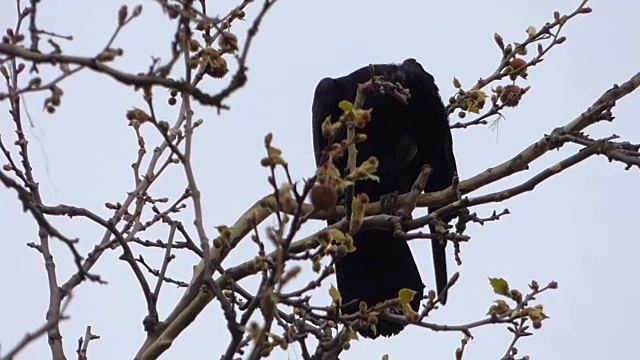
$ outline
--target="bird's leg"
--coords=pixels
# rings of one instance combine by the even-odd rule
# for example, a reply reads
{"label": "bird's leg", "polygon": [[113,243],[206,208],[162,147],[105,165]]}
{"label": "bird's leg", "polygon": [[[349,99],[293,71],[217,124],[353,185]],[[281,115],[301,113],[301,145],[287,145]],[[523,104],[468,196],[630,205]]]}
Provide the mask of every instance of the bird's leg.
{"label": "bird's leg", "polygon": [[428,164],[424,164],[422,168],[420,173],[414,182],[403,203],[399,204],[399,208],[394,215],[397,215],[404,219],[411,219],[411,214],[416,207],[418,198],[421,193],[425,190],[425,186],[431,172],[432,168]]}
{"label": "bird's leg", "polygon": [[456,233],[461,234],[463,234],[467,227],[467,223],[471,220],[471,214],[469,209],[465,207],[465,208],[458,209],[454,215],[458,218],[458,220],[455,225],[456,231]]}
{"label": "bird's leg", "polygon": [[454,196],[454,201],[457,201],[461,199],[461,195],[462,195],[459,188],[459,184],[460,182],[459,177],[457,171],[455,171],[453,176],[451,185],[453,190]]}
{"label": "bird's leg", "polygon": [[387,214],[394,214],[395,211],[398,210],[399,204],[399,192],[395,191],[390,193],[381,195],[380,200],[382,211],[382,213]]}
{"label": "bird's leg", "polygon": [[[458,221],[455,226],[457,234],[462,234],[466,229],[466,224],[470,218],[470,212],[468,208],[462,208],[457,210],[452,214],[450,216],[447,223],[457,217]],[[454,195],[453,201],[457,201],[461,200],[462,195],[459,188],[459,177],[456,171],[454,174],[452,181],[452,186]]]}

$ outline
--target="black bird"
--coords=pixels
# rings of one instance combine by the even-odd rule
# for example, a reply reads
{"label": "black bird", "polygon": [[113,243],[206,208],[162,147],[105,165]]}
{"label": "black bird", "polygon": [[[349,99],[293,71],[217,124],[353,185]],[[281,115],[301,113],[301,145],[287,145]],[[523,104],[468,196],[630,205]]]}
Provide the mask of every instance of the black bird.
{"label": "black bird", "polygon": [[[442,190],[450,186],[457,170],[448,118],[433,77],[414,59],[408,59],[399,64],[379,64],[373,66],[374,74],[368,65],[342,77],[322,79],[316,87],[312,106],[313,138],[316,165],[320,166],[328,141],[322,134],[321,124],[329,114],[335,122],[343,112],[337,105],[343,100],[354,101],[358,84],[368,81],[373,75],[380,76],[386,81],[399,84],[411,92],[407,105],[390,96],[382,94],[368,95],[365,100],[363,110],[373,108],[370,120],[364,129],[356,129],[367,134],[366,140],[358,145],[357,164],[374,155],[379,161],[378,171],[379,182],[369,180],[356,182],[354,194],[365,192],[372,202],[379,201],[382,196],[395,192],[402,194],[408,192],[419,174],[424,163],[433,168],[425,187],[426,192]],[[410,306],[418,312],[424,286],[407,242],[393,237],[392,233],[376,229],[359,231],[354,237],[355,251],[337,259],[336,266],[337,284],[344,304],[356,298],[352,305],[342,307],[342,312],[348,314],[358,311],[358,301],[364,301],[369,307],[385,300],[396,298],[400,289],[409,288],[417,292]],[[433,259],[437,290],[439,294],[448,282],[445,247],[437,240],[432,240]],[[395,335],[404,328],[400,323],[379,319],[375,335],[370,328],[358,330],[362,336],[372,338]],[[342,171],[346,166],[346,155],[336,160],[335,166]],[[428,208],[429,213],[438,208]]]}

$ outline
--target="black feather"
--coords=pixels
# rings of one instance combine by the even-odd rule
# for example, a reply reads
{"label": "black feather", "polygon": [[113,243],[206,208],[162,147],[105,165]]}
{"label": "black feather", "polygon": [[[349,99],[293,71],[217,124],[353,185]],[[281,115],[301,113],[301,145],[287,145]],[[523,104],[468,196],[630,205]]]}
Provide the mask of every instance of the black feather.
{"label": "black feather", "polygon": [[[451,185],[456,168],[452,139],[446,112],[433,77],[414,59],[407,59],[401,64],[374,64],[375,75],[393,83],[399,83],[411,92],[408,104],[403,104],[392,96],[381,94],[366,96],[363,109],[373,108],[371,120],[364,129],[357,129],[367,135],[366,141],[358,144],[357,164],[374,155],[379,161],[378,171],[379,181],[358,181],[355,186],[354,194],[365,192],[372,202],[380,200],[381,196],[394,192],[401,194],[409,191],[425,163],[433,168],[426,185],[426,191],[435,191],[443,189]],[[381,230],[362,230],[354,236],[356,251],[336,260],[337,284],[344,303],[357,299],[366,302],[368,306],[397,297],[399,289],[410,288],[417,292],[411,305],[417,312],[424,286],[410,249],[406,241],[395,239],[391,233]],[[312,106],[314,151],[317,166],[321,163],[328,141],[322,135],[321,124],[329,114],[335,122],[343,112],[337,105],[342,100],[354,101],[358,84],[368,81],[372,76],[371,67],[365,66],[343,77],[322,79],[316,87]],[[439,294],[448,282],[445,248],[437,241],[432,241],[433,258],[437,289]],[[401,324],[379,319],[376,335],[369,328],[358,330],[364,337],[390,336],[398,333],[404,328]],[[348,314],[358,310],[358,301],[351,306],[343,307],[342,311]],[[346,167],[346,155],[336,160],[336,166],[341,170]],[[436,210],[430,207],[429,212]]]}

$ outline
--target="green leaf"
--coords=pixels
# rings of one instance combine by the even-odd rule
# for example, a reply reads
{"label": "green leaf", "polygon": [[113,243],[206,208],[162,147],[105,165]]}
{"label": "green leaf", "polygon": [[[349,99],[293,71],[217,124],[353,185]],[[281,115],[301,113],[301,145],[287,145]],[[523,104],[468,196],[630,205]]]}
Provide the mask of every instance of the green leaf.
{"label": "green leaf", "polygon": [[509,286],[507,282],[507,281],[502,278],[489,278],[490,285],[492,286],[494,293],[499,294],[497,295],[509,296]]}
{"label": "green leaf", "polygon": [[494,305],[492,305],[489,309],[487,313],[487,315],[491,315],[491,316],[503,314],[510,309],[509,305],[503,300],[496,300]]}
{"label": "green leaf", "polygon": [[338,243],[342,243],[344,240],[346,236],[345,235],[341,230],[334,228],[332,228],[328,230],[328,232],[331,238],[331,240],[338,242]]}
{"label": "green leaf", "polygon": [[335,288],[333,284],[331,284],[331,286],[329,290],[329,294],[331,298],[335,303],[339,303],[339,302],[341,298],[340,293],[336,287]]}
{"label": "green leaf", "polygon": [[353,109],[353,105],[351,102],[344,100],[343,100],[339,102],[339,106],[344,112],[348,112],[352,110]]}
{"label": "green leaf", "polygon": [[379,181],[379,177],[374,174],[377,170],[379,163],[376,157],[372,156],[363,162],[355,169],[348,174],[346,178],[347,181],[366,180]]}
{"label": "green leaf", "polygon": [[413,299],[416,293],[416,291],[406,288],[402,288],[398,293],[399,303],[404,306],[409,304]]}

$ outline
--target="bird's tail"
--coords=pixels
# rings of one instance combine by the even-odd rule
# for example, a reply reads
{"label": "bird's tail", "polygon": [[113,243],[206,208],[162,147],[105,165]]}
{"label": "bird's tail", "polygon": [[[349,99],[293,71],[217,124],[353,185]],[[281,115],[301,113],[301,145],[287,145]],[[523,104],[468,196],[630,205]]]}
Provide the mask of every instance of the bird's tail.
{"label": "bird's tail", "polygon": [[[442,305],[446,304],[447,298],[447,294],[443,292],[448,282],[448,277],[446,257],[446,250],[444,244],[441,244],[440,240],[435,238],[431,240],[433,261],[437,292],[440,297],[440,301]],[[430,226],[430,234],[437,234],[433,226]]]}
{"label": "bird's tail", "polygon": [[[343,314],[350,314],[358,311],[360,301],[364,301],[369,307],[386,300],[397,298],[399,289],[408,288],[417,291],[411,304],[412,308],[418,312],[424,286],[410,249],[406,241],[395,238],[392,233],[377,229],[359,231],[354,237],[356,251],[338,259],[336,263],[336,271],[338,287],[342,298],[342,303],[348,305],[342,307]],[[364,337],[375,338],[379,335],[388,336],[394,335],[400,332],[404,326],[396,322],[378,318],[375,335],[370,327],[361,328],[357,331]]]}

